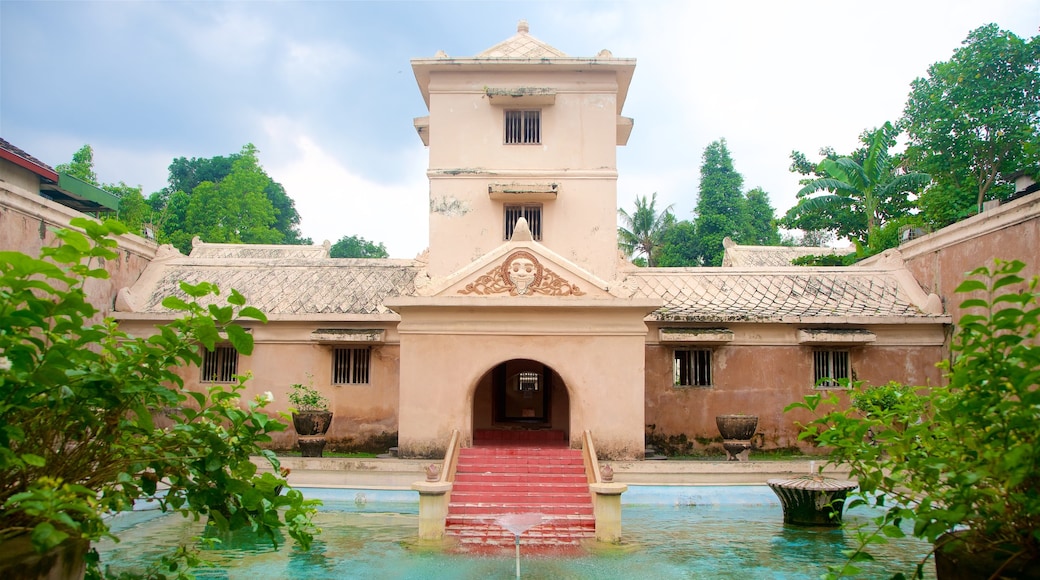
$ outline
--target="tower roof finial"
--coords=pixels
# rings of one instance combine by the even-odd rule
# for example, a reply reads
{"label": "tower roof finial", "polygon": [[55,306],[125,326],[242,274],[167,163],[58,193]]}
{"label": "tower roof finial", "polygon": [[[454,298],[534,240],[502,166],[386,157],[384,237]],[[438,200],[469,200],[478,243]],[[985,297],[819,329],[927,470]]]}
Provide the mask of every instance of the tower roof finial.
{"label": "tower roof finial", "polygon": [[518,33],[527,34],[529,33],[529,27],[527,19],[520,19],[518,23],[517,30]]}

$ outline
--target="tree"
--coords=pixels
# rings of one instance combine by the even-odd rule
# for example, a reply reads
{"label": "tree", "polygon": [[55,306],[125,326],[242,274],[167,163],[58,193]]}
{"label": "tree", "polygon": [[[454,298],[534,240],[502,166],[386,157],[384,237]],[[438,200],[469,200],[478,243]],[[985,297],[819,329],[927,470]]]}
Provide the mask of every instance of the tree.
{"label": "tree", "polygon": [[655,267],[657,263],[659,250],[662,244],[662,235],[667,226],[674,221],[670,205],[658,213],[656,209],[656,201],[657,193],[654,192],[649,202],[645,196],[635,198],[635,211],[630,215],[623,209],[618,208],[618,213],[623,225],[618,227],[618,246],[630,258],[637,254],[644,256],[649,267]]}
{"label": "tree", "polygon": [[99,186],[96,174],[94,170],[93,149],[90,144],[86,144],[73,154],[72,161],[67,164],[60,164],[55,167],[55,171],[59,173],[63,173],[77,178],[94,186]]}
{"label": "tree", "polygon": [[1024,40],[990,23],[971,32],[949,61],[936,63],[929,67],[928,76],[914,80],[901,122],[909,136],[908,157],[931,175],[936,182],[922,197],[920,204],[926,219],[935,227],[941,227],[980,210],[985,199],[1002,199],[1013,193],[1013,185],[1004,176],[1019,170],[1035,168],[1040,161],[1040,37]]}
{"label": "tree", "polygon": [[[893,164],[889,151],[894,144],[898,132],[891,123],[886,122],[882,127],[864,133],[860,139],[867,146],[850,156],[822,159],[814,171],[815,179],[807,180],[797,195],[799,202],[785,215],[785,224],[805,230],[831,229],[839,235],[852,238],[873,253],[881,249],[876,236],[878,227],[893,219],[908,215],[911,205],[909,197],[924,188],[930,181],[928,174],[907,172]],[[828,193],[815,195],[824,190]],[[793,168],[798,166],[796,159]]]}
{"label": "tree", "polygon": [[204,241],[214,243],[246,243],[269,244],[281,243],[285,240],[284,234],[273,227],[276,221],[275,209],[264,193],[270,179],[260,166],[255,146],[247,144],[233,161],[230,173],[218,182],[203,181],[194,188],[188,197],[179,192],[170,198],[180,204],[186,198],[181,228],[166,228],[165,233],[171,243],[183,252],[190,251],[192,237],[198,236]]}
{"label": "tree", "polygon": [[[173,160],[169,168],[168,187],[151,195],[148,202],[157,215],[164,235],[163,239],[172,242],[183,251],[190,248],[190,239],[197,235],[206,241],[217,241],[206,237],[202,231],[192,230],[188,224],[188,207],[197,188],[204,183],[220,184],[231,175],[239,161],[244,157],[253,157],[246,161],[257,175],[256,185],[270,205],[273,221],[268,227],[281,233],[281,237],[264,235],[259,237],[267,239],[278,238],[272,242],[247,242],[245,243],[261,243],[312,244],[312,239],[302,237],[299,228],[300,218],[293,201],[280,183],[274,181],[259,164],[257,157],[258,151],[254,145],[247,143],[240,152],[227,156],[217,156],[210,158],[190,158],[180,157]],[[209,191],[204,188],[201,193],[208,195]]]}
{"label": "tree", "polygon": [[742,239],[742,225],[746,223],[745,200],[742,193],[743,178],[735,169],[724,138],[707,145],[703,154],[700,175],[700,184],[695,223],[698,248],[697,253],[699,262],[704,265],[720,267],[724,253],[723,240],[726,236],[735,239]]}
{"label": "tree", "polygon": [[743,232],[737,242],[745,244],[771,246],[780,245],[781,240],[774,209],[771,205],[768,194],[759,186],[745,193],[745,224]]}
{"label": "tree", "polygon": [[354,235],[355,236],[344,236],[331,247],[330,252],[330,257],[335,258],[387,258],[389,255],[383,243],[375,243],[366,240],[362,237]]}
{"label": "tree", "polygon": [[683,220],[674,223],[667,227],[663,234],[657,265],[663,267],[691,267],[700,265],[698,250],[698,240],[695,226],[691,221]]}
{"label": "tree", "polygon": [[70,163],[56,165],[56,171],[72,176],[106,191],[119,198],[117,217],[127,228],[130,232],[141,233],[142,224],[151,220],[151,211],[143,196],[141,186],[130,186],[123,182],[102,184],[98,182],[94,167],[94,152],[91,145],[86,144],[75,153]]}

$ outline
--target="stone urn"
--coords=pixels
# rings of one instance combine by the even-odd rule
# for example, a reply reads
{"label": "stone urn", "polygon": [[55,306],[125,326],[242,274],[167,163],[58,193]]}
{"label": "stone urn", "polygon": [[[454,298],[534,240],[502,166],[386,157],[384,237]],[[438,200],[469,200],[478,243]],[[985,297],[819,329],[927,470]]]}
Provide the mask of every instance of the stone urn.
{"label": "stone urn", "polygon": [[294,427],[298,435],[303,436],[310,436],[325,435],[330,427],[333,415],[332,411],[322,410],[309,410],[307,411],[299,411],[292,413],[292,419]]}
{"label": "stone urn", "polygon": [[298,444],[302,457],[322,457],[324,448],[327,442],[325,436],[331,424],[333,413],[326,410],[310,410],[306,411],[298,411],[292,414],[293,425],[298,435]]}
{"label": "stone urn", "polygon": [[727,453],[728,461],[746,461],[752,445],[751,440],[757,428],[758,417],[753,415],[728,414],[716,416],[716,423],[719,431],[723,438],[723,446]]}
{"label": "stone urn", "polygon": [[836,479],[819,475],[807,475],[788,479],[768,479],[767,484],[780,499],[783,509],[784,524],[818,527],[816,526],[836,527],[841,525],[844,502],[848,493],[858,487],[855,482]]}

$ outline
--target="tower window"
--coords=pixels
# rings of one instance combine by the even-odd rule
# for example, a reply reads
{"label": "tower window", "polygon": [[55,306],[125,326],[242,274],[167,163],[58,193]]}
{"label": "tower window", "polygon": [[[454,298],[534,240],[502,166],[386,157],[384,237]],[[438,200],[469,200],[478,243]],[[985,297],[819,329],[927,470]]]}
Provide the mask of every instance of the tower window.
{"label": "tower window", "polygon": [[525,218],[534,240],[541,241],[542,237],[541,226],[541,205],[535,204],[531,205],[505,205],[505,217],[504,240],[509,241],[512,237],[516,222],[521,217]]}
{"label": "tower window", "polygon": [[540,120],[540,110],[505,110],[505,144],[540,144],[541,127]]}

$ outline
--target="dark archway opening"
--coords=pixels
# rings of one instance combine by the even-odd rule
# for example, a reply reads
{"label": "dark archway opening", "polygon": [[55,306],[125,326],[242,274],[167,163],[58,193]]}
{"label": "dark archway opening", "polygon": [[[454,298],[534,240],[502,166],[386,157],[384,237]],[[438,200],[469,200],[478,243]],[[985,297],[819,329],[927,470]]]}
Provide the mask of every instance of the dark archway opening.
{"label": "dark archway opening", "polygon": [[530,359],[513,359],[499,363],[482,377],[475,392],[473,415],[474,445],[508,441],[551,444],[566,444],[569,419],[569,400],[566,387],[559,375],[549,365]]}

